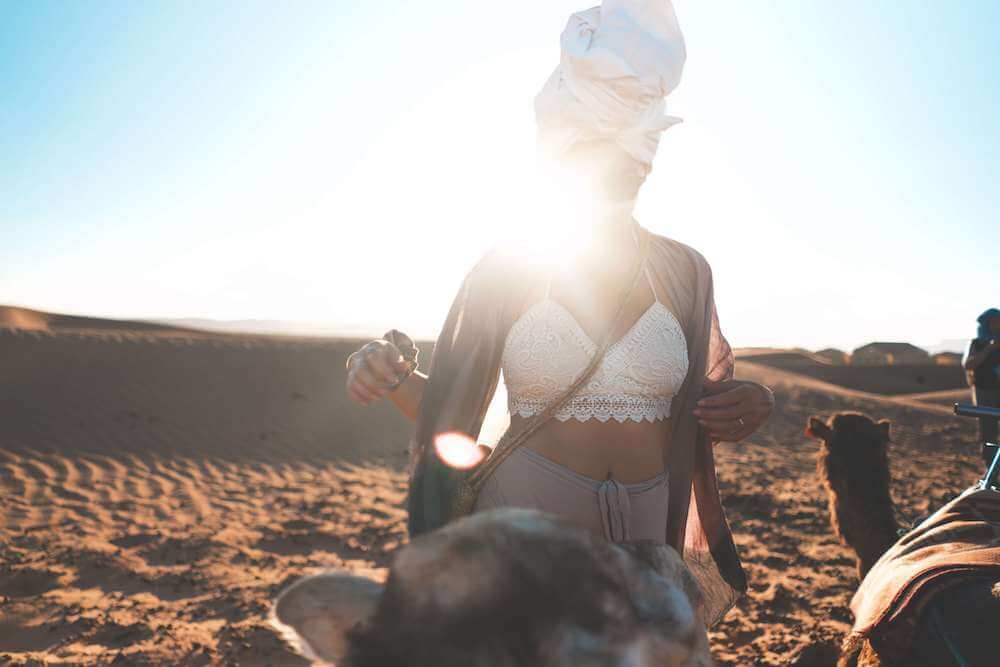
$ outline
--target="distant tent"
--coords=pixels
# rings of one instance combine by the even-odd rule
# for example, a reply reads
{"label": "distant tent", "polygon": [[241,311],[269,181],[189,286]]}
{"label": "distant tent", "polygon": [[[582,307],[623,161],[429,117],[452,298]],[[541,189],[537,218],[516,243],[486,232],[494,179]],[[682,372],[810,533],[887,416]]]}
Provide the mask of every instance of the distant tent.
{"label": "distant tent", "polygon": [[909,343],[891,342],[874,342],[855,349],[851,354],[850,361],[851,365],[870,366],[918,364],[926,364],[931,363],[931,358],[927,351]]}
{"label": "distant tent", "polygon": [[834,365],[847,365],[850,361],[850,356],[847,352],[834,348],[827,348],[815,352],[815,356],[816,356]]}

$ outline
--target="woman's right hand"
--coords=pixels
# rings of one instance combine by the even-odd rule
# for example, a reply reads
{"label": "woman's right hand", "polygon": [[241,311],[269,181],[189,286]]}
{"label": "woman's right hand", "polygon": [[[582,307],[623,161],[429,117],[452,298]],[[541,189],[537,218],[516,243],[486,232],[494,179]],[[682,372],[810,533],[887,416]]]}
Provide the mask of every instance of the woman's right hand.
{"label": "woman's right hand", "polygon": [[372,340],[350,355],[347,362],[347,378],[346,385],[348,394],[352,400],[366,406],[390,393],[406,374],[409,367],[396,345],[386,340]]}

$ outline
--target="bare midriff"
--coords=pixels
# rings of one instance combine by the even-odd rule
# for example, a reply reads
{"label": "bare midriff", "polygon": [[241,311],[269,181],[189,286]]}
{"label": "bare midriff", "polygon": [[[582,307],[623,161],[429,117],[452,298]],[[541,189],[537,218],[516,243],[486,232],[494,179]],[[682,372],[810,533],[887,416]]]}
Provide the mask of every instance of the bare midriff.
{"label": "bare midriff", "polygon": [[[522,445],[571,470],[596,480],[606,480],[609,475],[621,483],[629,484],[649,480],[664,471],[663,451],[671,430],[671,419],[639,422],[627,421],[622,423],[612,420],[601,422],[595,419],[584,421],[571,419],[564,422],[553,419],[544,425]],[[511,429],[516,430],[523,428],[527,420],[514,414],[511,418]]]}

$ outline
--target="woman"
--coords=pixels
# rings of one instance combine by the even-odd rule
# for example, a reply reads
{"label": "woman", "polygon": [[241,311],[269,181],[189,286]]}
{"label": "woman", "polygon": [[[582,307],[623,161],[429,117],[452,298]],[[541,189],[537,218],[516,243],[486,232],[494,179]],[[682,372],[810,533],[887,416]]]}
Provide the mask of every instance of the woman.
{"label": "woman", "polygon": [[[977,320],[978,328],[976,338],[971,340],[963,360],[964,367],[969,374],[973,391],[973,401],[978,406],[1000,408],[1000,309],[990,308],[981,314]],[[983,442],[998,443],[998,420],[981,418],[980,423],[980,436]]]}
{"label": "woman", "polygon": [[498,249],[484,257],[465,278],[435,346],[428,375],[407,372],[399,350],[387,341],[372,341],[349,358],[348,393],[363,405],[387,395],[402,412],[416,421],[409,506],[411,534],[436,527],[449,518],[449,500],[457,477],[434,448],[435,435],[456,430],[476,439],[502,369],[507,386],[512,430],[516,431],[566,389],[596,351],[596,342],[611,323],[640,247],[648,248],[641,282],[631,293],[601,364],[572,400],[499,466],[479,495],[476,511],[506,505],[533,507],[559,515],[614,541],[649,539],[676,547],[702,584],[710,622],[718,619],[745,588],[745,577],[720,503],[712,453],[713,441],[738,441],[758,429],[773,409],[773,395],[765,386],[732,380],[733,356],[716,318],[710,266],[696,250],[642,228],[631,215],[635,198],[650,169],[661,133],[679,120],[664,114],[664,97],[678,84],[686,53],[671,3],[606,0],[603,6],[573,15],[562,36],[562,61],[535,101],[540,143],[564,182],[572,181],[584,206],[573,213],[581,248],[563,263],[533,252],[532,245]]}

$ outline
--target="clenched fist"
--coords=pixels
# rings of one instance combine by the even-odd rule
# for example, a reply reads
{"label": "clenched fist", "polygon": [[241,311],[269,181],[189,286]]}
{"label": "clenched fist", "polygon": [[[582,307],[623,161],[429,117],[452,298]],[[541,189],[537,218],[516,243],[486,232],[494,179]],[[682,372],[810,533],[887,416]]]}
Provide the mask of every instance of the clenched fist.
{"label": "clenched fist", "polygon": [[372,340],[350,355],[347,362],[347,379],[346,384],[348,395],[355,401],[366,406],[393,391],[410,373],[415,366],[415,362],[406,359],[397,345],[386,340]]}

